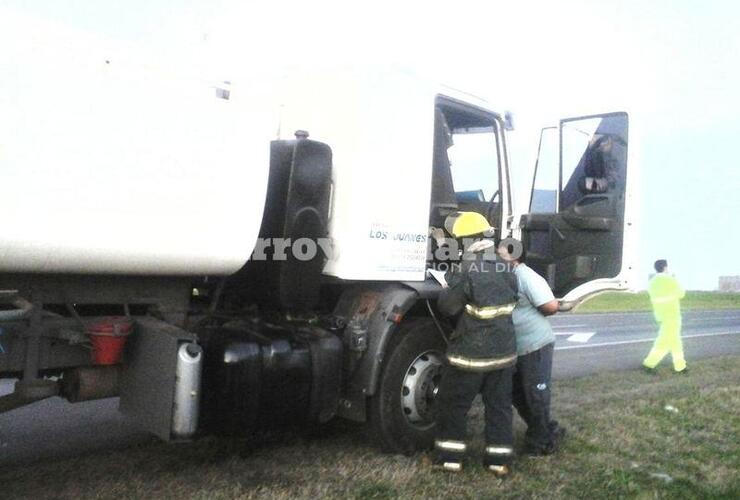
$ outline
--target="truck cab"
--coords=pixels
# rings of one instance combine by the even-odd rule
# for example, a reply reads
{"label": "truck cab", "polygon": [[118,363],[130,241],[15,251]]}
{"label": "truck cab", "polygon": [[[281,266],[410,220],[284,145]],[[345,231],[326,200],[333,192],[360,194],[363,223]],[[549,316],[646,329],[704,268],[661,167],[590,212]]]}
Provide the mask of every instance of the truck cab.
{"label": "truck cab", "polygon": [[[408,451],[430,445],[434,430],[434,395],[449,325],[437,314],[435,300],[442,287],[426,271],[439,265],[428,234],[455,211],[474,211],[486,216],[498,241],[520,237],[530,266],[546,278],[567,310],[591,293],[628,287],[633,223],[630,198],[633,169],[628,146],[628,114],[611,113],[564,120],[555,128],[557,161],[546,164],[543,147],[535,171],[529,213],[515,214],[504,117],[482,100],[394,69],[318,68],[255,71],[235,68],[234,75],[219,79],[175,73],[143,62],[141,56],[61,32],[44,47],[6,43],[0,62],[14,77],[0,81],[0,208],[11,216],[0,238],[0,377],[17,379],[15,394],[0,397],[1,412],[59,394],[74,402],[118,395],[122,411],[165,440],[191,439],[208,432],[255,432],[259,427],[300,422],[320,425],[338,416],[367,425],[385,450]],[[129,333],[121,355],[103,363],[91,338],[124,323]]]}

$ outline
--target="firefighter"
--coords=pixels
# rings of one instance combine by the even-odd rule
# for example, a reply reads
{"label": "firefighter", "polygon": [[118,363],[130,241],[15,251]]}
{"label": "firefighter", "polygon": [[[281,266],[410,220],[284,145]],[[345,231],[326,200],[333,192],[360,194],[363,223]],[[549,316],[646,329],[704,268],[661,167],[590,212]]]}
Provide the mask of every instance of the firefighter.
{"label": "firefighter", "polygon": [[447,273],[448,285],[439,296],[438,305],[441,312],[449,316],[459,316],[448,346],[438,393],[439,408],[433,463],[438,468],[451,471],[461,471],[467,447],[465,442],[466,416],[476,395],[481,393],[485,408],[485,431],[486,445],[483,465],[500,478],[510,473],[509,467],[513,454],[512,410],[511,406],[512,372],[517,359],[516,344],[511,314],[517,302],[517,280],[505,262],[497,261],[494,241],[487,236],[492,235],[492,229],[484,217],[478,213],[459,212],[447,217],[444,228],[456,238],[471,238],[466,242],[473,242],[465,249],[459,266]]}
{"label": "firefighter", "polygon": [[674,277],[667,272],[667,261],[662,259],[657,261],[653,264],[657,274],[652,277],[649,283],[648,291],[653,308],[654,316],[659,325],[659,333],[650,352],[643,362],[643,366],[649,371],[653,372],[662,359],[670,352],[672,356],[674,371],[678,373],[685,373],[687,369],[683,351],[682,341],[680,333],[681,323],[680,300],[685,296],[685,292]]}

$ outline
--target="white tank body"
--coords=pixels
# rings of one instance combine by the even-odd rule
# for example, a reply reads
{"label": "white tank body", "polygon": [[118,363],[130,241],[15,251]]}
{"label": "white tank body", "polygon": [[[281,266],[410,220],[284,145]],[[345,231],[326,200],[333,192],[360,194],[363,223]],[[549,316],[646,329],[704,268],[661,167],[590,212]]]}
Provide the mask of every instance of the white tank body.
{"label": "white tank body", "polygon": [[269,145],[277,129],[277,106],[246,80],[227,83],[174,74],[147,62],[130,51],[56,25],[4,12],[0,19],[0,155],[0,213],[4,214],[0,237],[0,272],[142,274],[228,274],[238,269],[249,258],[261,224],[269,165]]}
{"label": "white tank body", "polygon": [[[327,143],[333,151],[333,182],[329,234],[334,247],[323,274],[350,280],[424,280],[426,267],[435,99],[441,94],[485,108],[486,103],[394,68],[315,67],[310,58],[285,58],[261,67],[236,57],[219,80],[195,78],[142,61],[150,59],[57,26],[33,26],[4,15],[0,17],[0,171],[0,209],[5,216],[0,238],[0,272],[53,272],[192,275],[227,274],[238,270],[249,258],[256,243],[262,220],[269,166],[270,140],[293,139],[295,130],[308,130],[311,139]],[[28,34],[32,33],[28,44],[14,43]]]}

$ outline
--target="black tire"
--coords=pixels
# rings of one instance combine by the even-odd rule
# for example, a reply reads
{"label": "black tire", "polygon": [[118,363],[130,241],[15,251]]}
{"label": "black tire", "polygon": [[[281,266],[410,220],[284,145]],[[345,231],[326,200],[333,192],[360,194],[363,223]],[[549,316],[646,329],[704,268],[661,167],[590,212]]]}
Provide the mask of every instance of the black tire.
{"label": "black tire", "polygon": [[[433,321],[429,318],[415,318],[402,323],[392,337],[386,350],[382,370],[375,395],[371,398],[369,406],[369,416],[371,439],[380,444],[383,451],[397,453],[411,454],[419,450],[430,448],[433,444],[435,430],[433,396],[426,405],[427,398],[422,396],[423,401],[412,409],[426,411],[412,414],[417,419],[414,423],[409,417],[409,408],[404,402],[404,394],[408,403],[408,388],[404,388],[404,381],[408,381],[412,366],[423,366],[425,380],[437,384],[439,377],[439,369],[446,346],[445,342]],[[418,379],[413,386],[418,388],[425,387],[425,391],[417,390],[415,394],[423,395],[433,390]],[[439,366],[434,374],[433,364]]]}

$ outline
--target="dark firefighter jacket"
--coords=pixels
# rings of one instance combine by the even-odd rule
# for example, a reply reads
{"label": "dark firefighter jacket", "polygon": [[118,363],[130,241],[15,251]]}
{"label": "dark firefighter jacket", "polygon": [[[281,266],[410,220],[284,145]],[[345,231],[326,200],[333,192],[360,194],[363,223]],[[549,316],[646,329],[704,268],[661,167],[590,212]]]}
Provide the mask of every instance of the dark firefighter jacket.
{"label": "dark firefighter jacket", "polygon": [[447,358],[451,365],[464,370],[475,371],[489,371],[511,366],[517,361],[516,344],[511,313],[517,301],[517,281],[511,267],[502,261],[496,261],[495,255],[486,255],[485,250],[464,254],[459,269],[453,268],[447,275],[448,287],[439,295],[438,306],[443,314],[450,316],[459,316],[456,327],[447,350]]}

